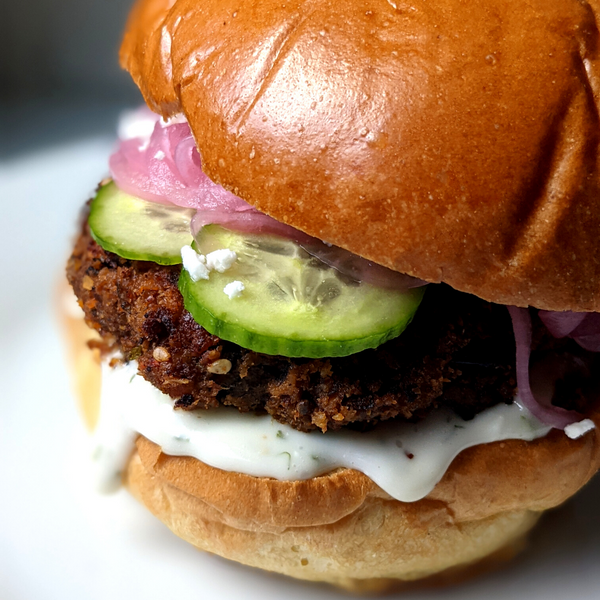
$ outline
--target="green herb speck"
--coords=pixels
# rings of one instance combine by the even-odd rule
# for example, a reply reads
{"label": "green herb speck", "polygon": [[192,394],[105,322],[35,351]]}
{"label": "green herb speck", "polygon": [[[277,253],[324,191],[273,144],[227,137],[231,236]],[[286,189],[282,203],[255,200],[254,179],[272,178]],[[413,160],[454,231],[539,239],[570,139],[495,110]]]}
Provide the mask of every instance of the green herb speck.
{"label": "green herb speck", "polygon": [[282,452],[281,455],[287,455],[288,459],[288,470],[290,470],[291,466],[291,454],[288,452]]}

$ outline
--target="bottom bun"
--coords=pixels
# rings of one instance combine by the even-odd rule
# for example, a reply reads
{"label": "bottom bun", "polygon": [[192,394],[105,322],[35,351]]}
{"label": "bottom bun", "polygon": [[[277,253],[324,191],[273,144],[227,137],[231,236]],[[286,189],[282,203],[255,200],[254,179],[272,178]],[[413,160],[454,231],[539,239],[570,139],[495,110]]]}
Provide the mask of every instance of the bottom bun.
{"label": "bottom bun", "polygon": [[157,447],[141,437],[127,470],[127,484],[133,495],[145,505],[176,534],[198,548],[244,564],[306,580],[326,582],[354,591],[381,591],[394,586],[399,581],[409,582],[443,573],[435,583],[444,583],[462,578],[490,566],[490,561],[481,565],[476,564],[484,557],[492,556],[492,561],[511,558],[523,545],[525,535],[537,521],[541,513],[528,510],[508,511],[479,520],[457,523],[443,503],[432,501],[421,502],[416,505],[402,503],[371,493],[357,509],[332,523],[289,527],[273,532],[260,521],[241,527],[230,523],[237,520],[236,507],[243,503],[253,504],[254,498],[242,494],[230,507],[230,513],[222,512],[209,502],[185,491],[156,474],[145,462]]}
{"label": "bottom bun", "polygon": [[[462,451],[430,494],[419,502],[405,503],[393,499],[364,474],[346,468],[304,481],[281,481],[219,470],[190,457],[167,456],[152,442],[139,435],[123,479],[130,491],[175,533],[198,548],[244,564],[306,580],[326,582],[355,591],[377,591],[421,579],[432,584],[447,584],[479,572],[513,556],[524,544],[525,536],[545,510],[559,505],[576,492],[600,467],[600,437],[597,429],[574,441],[556,429],[544,438],[531,442],[509,440],[478,446]],[[99,362],[78,358],[79,366],[84,365],[88,385],[76,386],[89,425],[97,421]],[[70,343],[84,349],[81,340],[93,336],[80,319],[65,317]],[[600,426],[600,406],[597,402],[591,418]]]}

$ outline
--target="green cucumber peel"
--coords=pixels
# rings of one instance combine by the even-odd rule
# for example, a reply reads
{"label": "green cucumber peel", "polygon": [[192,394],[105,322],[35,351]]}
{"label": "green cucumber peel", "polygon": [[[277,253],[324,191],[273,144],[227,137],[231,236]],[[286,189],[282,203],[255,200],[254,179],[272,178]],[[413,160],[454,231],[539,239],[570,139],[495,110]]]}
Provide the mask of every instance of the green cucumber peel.
{"label": "green cucumber peel", "polygon": [[190,229],[190,221],[195,211],[174,206],[169,206],[141,199],[122,191],[112,182],[101,187],[92,201],[88,221],[91,234],[94,240],[104,249],[127,259],[153,262],[163,265],[181,264],[181,248],[192,243],[193,239]]}
{"label": "green cucumber peel", "polygon": [[[292,241],[277,237],[233,232],[216,225],[205,226],[194,241],[189,229],[194,210],[150,202],[125,193],[112,182],[100,188],[92,202],[88,221],[91,234],[97,243],[106,250],[130,260],[150,261],[163,265],[181,264],[181,248],[189,244],[204,255],[225,247],[236,252],[238,259],[225,273],[211,272],[209,279],[193,282],[188,272],[183,269],[178,283],[187,309],[198,323],[211,333],[246,348],[265,354],[312,358],[345,356],[378,346],[399,335],[411,321],[424,293],[423,287],[403,292],[383,289],[349,280],[309,255]],[[236,279],[245,285],[241,296],[229,299],[223,288]]]}
{"label": "green cucumber peel", "polygon": [[[306,338],[294,339],[287,337],[270,335],[248,329],[237,323],[233,317],[229,319],[224,313],[217,315],[196,300],[191,290],[195,286],[204,282],[194,283],[186,271],[182,270],[179,282],[179,288],[184,298],[185,307],[199,324],[210,333],[247,349],[265,354],[292,357],[319,358],[347,356],[368,349],[374,348],[400,335],[412,320],[414,313],[402,320],[393,327],[383,332],[379,332],[360,338],[336,339],[324,339]],[[424,292],[415,293],[414,303],[418,304]],[[233,302],[238,299],[229,300],[224,294],[222,303]]]}
{"label": "green cucumber peel", "polygon": [[[178,282],[186,308],[200,325],[214,335],[260,353],[293,357],[319,358],[345,356],[378,346],[399,335],[411,321],[424,294],[424,287],[406,291],[386,290],[362,283],[350,282],[339,276],[335,270],[320,264],[290,241],[278,238],[233,232],[211,224],[203,229],[193,246],[204,255],[222,247],[236,252],[238,259],[225,273],[211,272],[209,279],[194,282],[184,268]],[[240,297],[230,299],[223,291],[225,286],[235,280],[241,281],[245,288]]]}

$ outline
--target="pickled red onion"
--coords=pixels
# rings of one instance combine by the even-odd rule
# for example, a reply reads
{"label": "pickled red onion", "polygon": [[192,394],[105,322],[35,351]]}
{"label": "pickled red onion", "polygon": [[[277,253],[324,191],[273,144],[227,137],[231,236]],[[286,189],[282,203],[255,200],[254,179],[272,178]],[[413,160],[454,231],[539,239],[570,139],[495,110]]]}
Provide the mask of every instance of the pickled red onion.
{"label": "pickled red onion", "polygon": [[315,239],[301,231],[278,221],[256,210],[249,204],[246,209],[234,212],[219,208],[212,210],[198,210],[194,216],[191,224],[192,234],[196,237],[204,225],[217,224],[229,229],[247,233],[254,233],[274,235],[290,239],[299,244],[309,243]]}
{"label": "pickled red onion", "polygon": [[540,310],[539,313],[540,318],[553,336],[559,338],[566,337],[570,337],[582,347],[587,350],[594,352],[600,352],[600,313],[553,312]]}
{"label": "pickled red onion", "polygon": [[507,306],[512,320],[516,345],[516,372],[519,397],[525,407],[542,422],[555,428],[562,429],[571,424],[582,420],[583,416],[576,412],[553,406],[549,397],[535,397],[531,389],[530,382],[529,366],[531,350],[532,332],[531,318],[528,309],[511,306]]}
{"label": "pickled red onion", "polygon": [[247,210],[247,203],[210,180],[202,171],[200,157],[193,137],[187,123],[177,123],[169,125],[157,120],[150,138],[146,143],[143,139],[137,138],[121,141],[119,148],[110,158],[109,163],[112,177],[119,188],[128,193],[148,200],[164,204],[174,204],[181,207],[199,209],[214,209],[218,207],[232,211]]}
{"label": "pickled red onion", "polygon": [[300,245],[309,253],[331,267],[350,277],[380,287],[392,289],[408,289],[425,285],[424,281],[396,272],[371,262],[340,248],[329,246],[321,241],[268,216],[209,179],[201,169],[201,159],[189,126],[186,122],[165,123],[159,120],[158,116],[150,139],[137,138],[122,140],[118,149],[110,158],[109,163],[113,179],[119,188],[128,193],[154,202],[196,209],[196,214],[192,221],[192,232],[195,237],[203,225],[214,223],[235,230],[252,233],[264,233],[292,239]]}

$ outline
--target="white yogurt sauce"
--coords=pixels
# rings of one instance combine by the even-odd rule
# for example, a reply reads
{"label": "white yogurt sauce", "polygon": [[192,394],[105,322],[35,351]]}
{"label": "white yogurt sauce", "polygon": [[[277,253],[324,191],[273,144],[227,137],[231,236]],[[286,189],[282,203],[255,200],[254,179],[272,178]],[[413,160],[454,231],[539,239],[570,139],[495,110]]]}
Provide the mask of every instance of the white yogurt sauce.
{"label": "white yogurt sauce", "polygon": [[275,421],[271,417],[242,414],[232,408],[188,412],[173,410],[173,401],[137,374],[137,362],[113,368],[103,364],[101,414],[94,440],[95,446],[94,456],[102,489],[108,491],[119,485],[121,472],[132,450],[135,437],[139,433],[160,446],[167,455],[194,457],[215,468],[284,480],[303,480],[343,467],[356,469],[364,473],[394,498],[408,502],[419,500],[428,494],[442,477],[452,460],[464,449],[479,444],[508,439],[532,440],[546,435],[550,430],[517,402],[509,406],[503,404],[484,411],[470,421],[465,421],[449,411],[437,411],[417,424],[384,422],[369,432],[340,431],[303,433]]}

